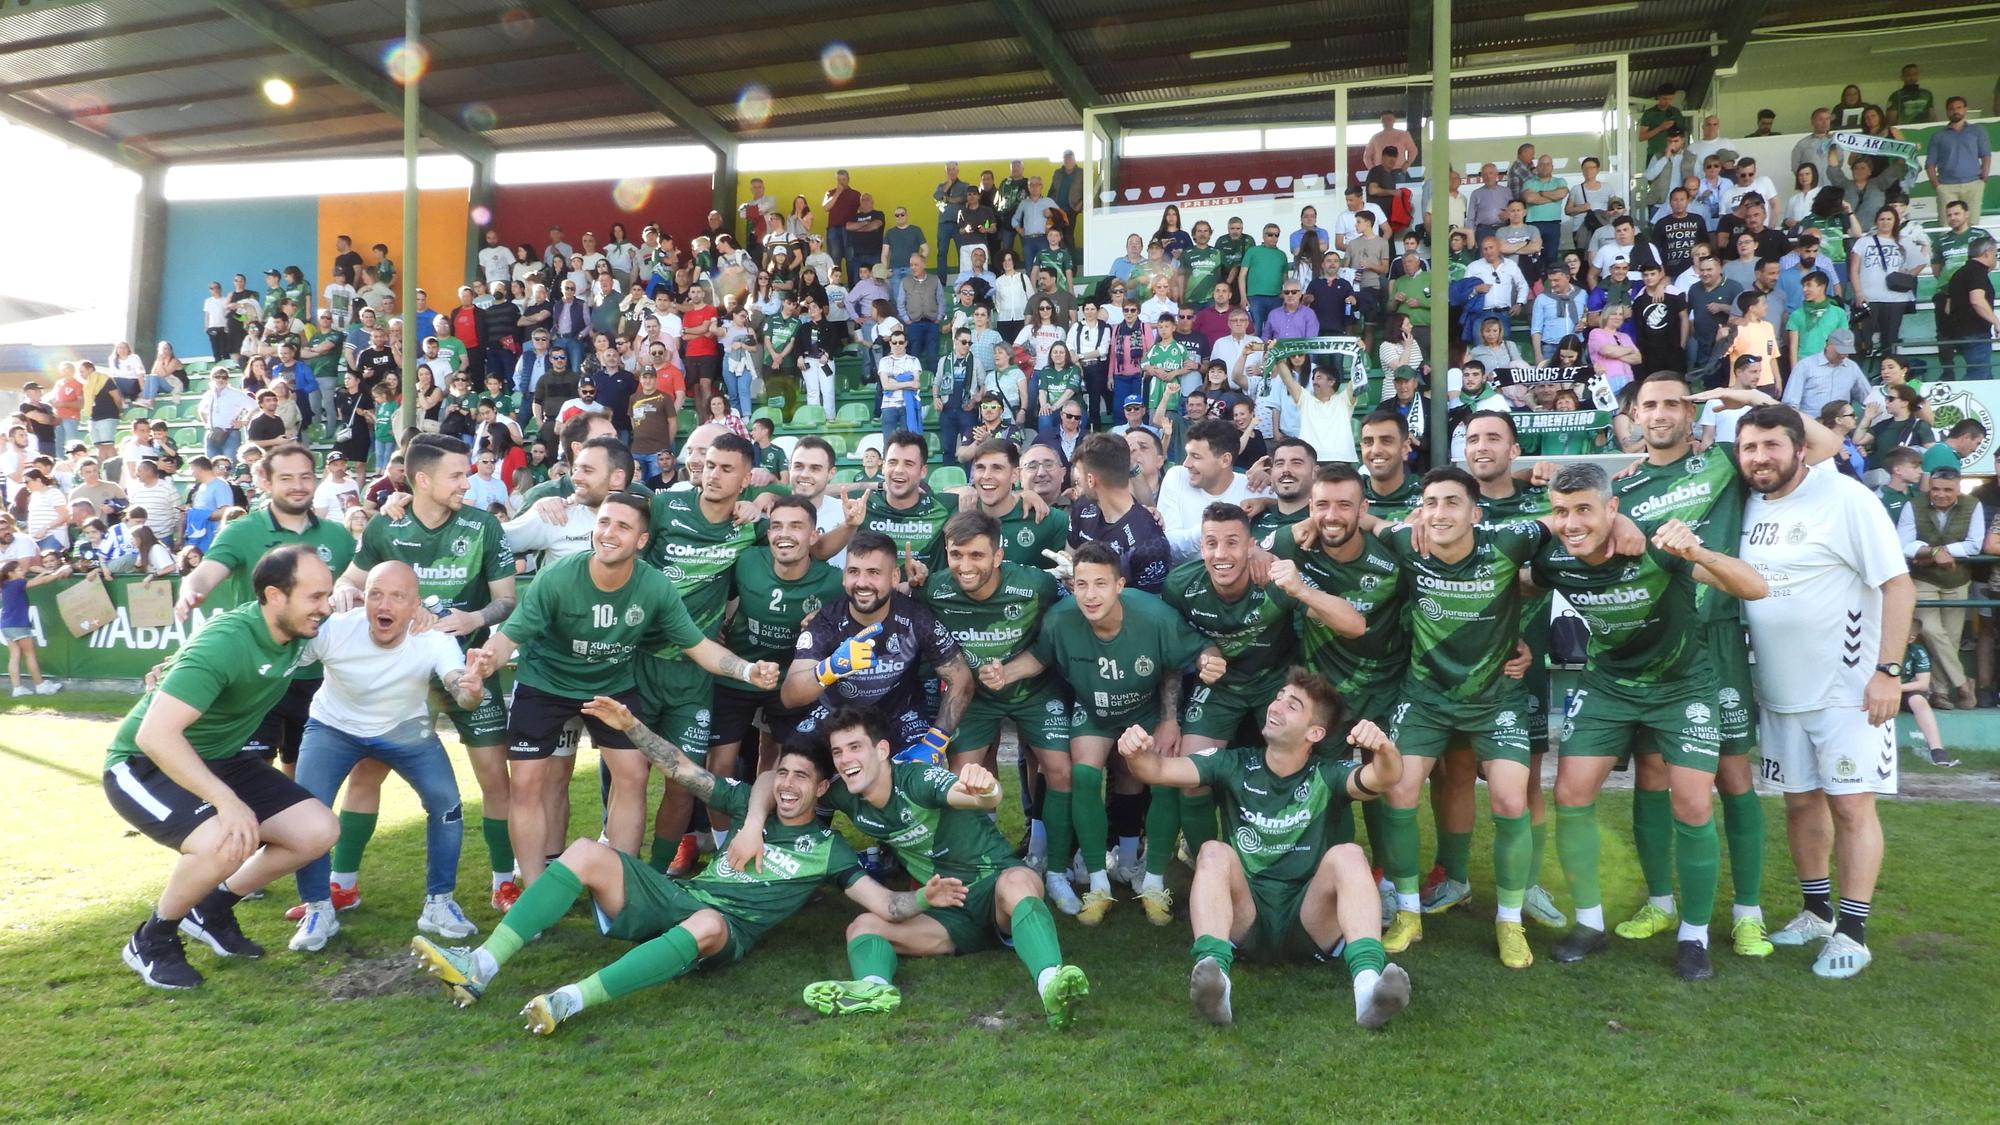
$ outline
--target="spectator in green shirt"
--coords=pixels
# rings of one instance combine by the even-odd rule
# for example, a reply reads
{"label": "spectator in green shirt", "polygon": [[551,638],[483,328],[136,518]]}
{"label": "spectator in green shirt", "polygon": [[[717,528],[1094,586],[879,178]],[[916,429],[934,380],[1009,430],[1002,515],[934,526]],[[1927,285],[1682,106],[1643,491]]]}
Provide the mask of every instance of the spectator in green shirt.
{"label": "spectator in green shirt", "polygon": [[1290,263],[1289,255],[1279,244],[1283,231],[1274,223],[1264,225],[1260,244],[1244,251],[1245,291],[1252,319],[1252,332],[1261,332],[1265,317],[1280,304],[1280,289]]}
{"label": "spectator in green shirt", "polygon": [[1664,84],[1655,91],[1656,105],[1639,116],[1638,138],[1647,142],[1646,158],[1649,162],[1664,150],[1669,134],[1677,128],[1684,136],[1690,132],[1690,123],[1686,114],[1673,104],[1677,91],[1671,84]]}
{"label": "spectator in green shirt", "polygon": [[1952,427],[1945,438],[1925,451],[1921,466],[1927,489],[1930,473],[1941,468],[1962,469],[1966,458],[1985,441],[1987,434],[1985,427],[1976,419],[1964,418]]}

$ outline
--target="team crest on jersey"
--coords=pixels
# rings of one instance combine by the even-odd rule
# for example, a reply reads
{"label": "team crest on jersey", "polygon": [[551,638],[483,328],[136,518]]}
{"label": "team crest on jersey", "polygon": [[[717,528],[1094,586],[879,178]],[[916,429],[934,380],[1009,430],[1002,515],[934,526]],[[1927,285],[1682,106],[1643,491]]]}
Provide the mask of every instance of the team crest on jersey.
{"label": "team crest on jersey", "polygon": [[1434,600],[1428,597],[1418,599],[1417,607],[1424,617],[1434,622],[1442,620],[1444,616],[1444,612],[1441,606]]}
{"label": "team crest on jersey", "polygon": [[1150,676],[1154,671],[1156,666],[1153,660],[1149,657],[1141,655],[1134,662],[1134,673],[1141,677]]}
{"label": "team crest on jersey", "polygon": [[1189,706],[1185,709],[1184,718],[1189,722],[1198,722],[1203,714],[1203,706],[1197,703]]}
{"label": "team crest on jersey", "polygon": [[1695,454],[1687,458],[1685,464],[1685,472],[1689,475],[1697,475],[1704,471],[1706,464],[1705,455]]}
{"label": "team crest on jersey", "polygon": [[1735,688],[1723,688],[1719,693],[1719,701],[1725,709],[1736,709],[1740,707],[1742,702],[1740,693]]}
{"label": "team crest on jersey", "polygon": [[1004,617],[1010,621],[1019,620],[1025,612],[1025,607],[1017,602],[1006,606],[1003,612]]}
{"label": "team crest on jersey", "polygon": [[1294,796],[1295,800],[1302,803],[1308,800],[1310,796],[1310,784],[1302,781],[1295,791]]}
{"label": "team crest on jersey", "polygon": [[1051,699],[1046,702],[1045,707],[1047,714],[1053,717],[1061,717],[1064,713],[1064,704],[1059,699]]}
{"label": "team crest on jersey", "polygon": [[1372,591],[1378,587],[1380,580],[1378,576],[1371,573],[1362,575],[1359,581],[1360,588],[1365,591]]}
{"label": "team crest on jersey", "polygon": [[1689,722],[1698,726],[1705,725],[1711,721],[1712,715],[1710,708],[1706,704],[1699,702],[1692,702],[1685,708],[1685,717]]}
{"label": "team crest on jersey", "polygon": [[822,605],[821,599],[816,596],[809,596],[801,602],[800,609],[802,615],[809,615],[818,611]]}
{"label": "team crest on jersey", "polygon": [[623,614],[624,624],[629,627],[636,627],[643,623],[645,616],[644,609],[637,605],[630,605]]}
{"label": "team crest on jersey", "polygon": [[711,719],[711,713],[709,709],[704,708],[697,711],[694,716],[694,723],[705,731],[708,727]]}
{"label": "team crest on jersey", "polygon": [[801,837],[795,841],[793,848],[794,850],[803,855],[808,855],[812,853],[815,847],[814,841],[809,837]]}
{"label": "team crest on jersey", "polygon": [[1512,728],[1517,725],[1518,717],[1514,710],[1501,711],[1496,718],[1496,726],[1503,728]]}
{"label": "team crest on jersey", "polygon": [[1032,529],[1023,527],[1017,534],[1016,541],[1018,545],[1024,547],[1031,546],[1034,541],[1034,534]]}
{"label": "team crest on jersey", "polygon": [[1788,545],[1796,546],[1802,544],[1806,539],[1807,533],[1802,523],[1793,523],[1786,532],[1786,541]]}
{"label": "team crest on jersey", "polygon": [[324,545],[319,545],[315,547],[315,552],[322,561],[330,565],[332,560],[332,553],[329,548]]}
{"label": "team crest on jersey", "polygon": [[451,552],[456,555],[463,555],[470,549],[470,541],[468,537],[461,535],[453,540],[450,547]]}
{"label": "team crest on jersey", "polygon": [[1842,756],[1835,764],[1835,780],[1855,780],[1858,776],[1858,765],[1852,757]]}
{"label": "team crest on jersey", "polygon": [[1566,720],[1562,726],[1561,737],[1563,741],[1568,741],[1573,738],[1575,728],[1573,722]]}

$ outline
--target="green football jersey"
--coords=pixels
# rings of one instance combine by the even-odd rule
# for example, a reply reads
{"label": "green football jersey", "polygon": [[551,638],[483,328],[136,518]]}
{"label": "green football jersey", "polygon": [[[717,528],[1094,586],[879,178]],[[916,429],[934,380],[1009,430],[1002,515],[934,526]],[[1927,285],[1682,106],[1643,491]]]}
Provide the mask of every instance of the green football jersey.
{"label": "green football jersey", "polygon": [[1030,519],[1026,514],[1024,502],[1018,498],[1009,513],[1000,520],[1002,536],[1002,556],[1007,561],[1046,570],[1055,564],[1043,554],[1044,550],[1061,552],[1066,549],[1070,517],[1065,509],[1052,508],[1039,520]]}
{"label": "green football jersey", "polygon": [[732,593],[737,605],[725,628],[724,643],[734,653],[750,661],[770,660],[789,665],[804,618],[842,595],[841,572],[818,560],[809,561],[806,574],[800,579],[780,579],[768,546],[758,546],[743,552],[732,571]]}
{"label": "green football jersey", "polygon": [[1416,475],[1405,471],[1402,482],[1398,487],[1386,492],[1377,491],[1373,477],[1363,473],[1364,497],[1370,514],[1379,519],[1395,519],[1404,517],[1420,505],[1422,497],[1421,479]]}
{"label": "green football jersey", "polygon": [[1061,248],[1046,248],[1036,254],[1033,265],[1037,271],[1046,268],[1054,271],[1059,278],[1071,276],[1075,268],[1075,259],[1072,251],[1066,247]]}
{"label": "green football jersey", "polygon": [[1224,256],[1218,247],[1212,245],[1208,247],[1192,246],[1184,250],[1180,256],[1181,265],[1187,270],[1188,278],[1184,290],[1189,300],[1198,305],[1210,302],[1214,285],[1221,277]]}
{"label": "green football jersey", "polygon": [[913,763],[891,763],[893,785],[889,802],[880,808],[865,803],[837,780],[829,789],[825,800],[834,810],[844,813],[863,834],[890,846],[913,880],[922,885],[934,874],[959,879],[969,885],[1016,865],[1014,850],[984,811],[950,808],[946,797],[959,779],[947,768]]}
{"label": "green football jersey", "polygon": [[792,342],[796,336],[802,322],[802,318],[779,315],[767,318],[764,323],[764,333],[765,343],[769,353],[775,355],[783,352]]}
{"label": "green football jersey", "polygon": [[216,761],[240,753],[271,707],[285,694],[295,671],[303,662],[307,641],[303,638],[279,645],[272,637],[259,606],[251,602],[215,616],[171,657],[157,687],[144,693],[117,728],[107,754],[105,770],[142,753],[135,741],[154,698],[163,693],[201,712],[185,731],[186,739],[200,757]]}
{"label": "green football jersey", "polygon": [[[1481,495],[1479,502],[1486,521],[1496,527],[1540,520],[1551,512],[1551,507],[1546,488],[1515,482],[1512,496],[1496,499]],[[1536,659],[1546,659],[1551,639],[1552,595],[1545,591],[1523,601],[1522,611],[1523,637]]]}
{"label": "green football jersey", "polygon": [[1142,366],[1154,368],[1169,372],[1177,372],[1186,364],[1190,356],[1187,344],[1179,340],[1157,342],[1147,350],[1142,359]]}
{"label": "green football jersey", "polygon": [[[219,611],[256,601],[250,582],[257,562],[277,547],[300,543],[311,546],[337,579],[355,556],[355,540],[342,524],[307,513],[305,531],[295,533],[277,524],[268,505],[245,517],[229,522],[215,537],[205,557],[229,568],[230,573],[207,595],[204,605]],[[323,675],[318,661],[299,666],[295,679],[318,679]]]}
{"label": "green football jersey", "polygon": [[[845,890],[865,876],[854,850],[837,831],[816,821],[802,826],[785,825],[773,816],[765,822],[761,871],[738,870],[720,851],[705,870],[682,886],[693,896],[729,916],[742,936],[752,941],[800,910],[826,881]],[[747,814],[751,787],[733,779],[720,779],[706,805],[739,821]]]}
{"label": "green football jersey", "polygon": [[927,489],[920,490],[915,504],[906,509],[896,509],[889,504],[884,489],[875,489],[868,494],[863,527],[884,533],[897,545],[899,565],[906,550],[933,570],[941,569],[943,561],[942,527],[955,512],[954,506],[947,505]]}
{"label": "green football jersey", "polygon": [[1956,233],[1946,229],[1930,236],[1937,289],[1941,291],[1956,272],[1968,259],[1969,246],[1973,240],[1988,234],[1981,228],[1969,226],[1965,231]]}
{"label": "green football jersey", "polygon": [[517,681],[552,694],[572,698],[619,694],[635,686],[636,656],[666,648],[678,651],[698,645],[703,639],[672,583],[658,571],[636,561],[626,582],[616,591],[600,590],[589,571],[593,553],[582,551],[544,567],[528,586],[516,610],[499,629],[519,646]]}
{"label": "green football jersey", "polygon": [[[1623,513],[1649,534],[1668,519],[1680,519],[1693,529],[1706,547],[1733,556],[1739,551],[1743,512],[1748,490],[1738,471],[1734,443],[1716,443],[1700,454],[1691,452],[1664,467],[1642,460],[1633,474],[1612,482]],[[1721,623],[1740,619],[1740,601],[1705,584],[1696,591],[1696,603],[1704,623]]]}
{"label": "green football jersey", "polygon": [[1071,366],[1063,368],[1046,367],[1037,372],[1038,388],[1052,405],[1058,402],[1065,391],[1069,392],[1071,402],[1081,404],[1084,390],[1082,371],[1079,367]]}
{"label": "green football jersey", "polygon": [[1215,687],[1255,697],[1274,695],[1283,683],[1297,640],[1292,618],[1298,603],[1275,587],[1251,584],[1233,601],[1222,596],[1201,559],[1185,562],[1169,573],[1161,597],[1201,636],[1214,644],[1228,662],[1228,674]]}
{"label": "green football jersey", "polygon": [[[717,637],[732,588],[730,572],[738,556],[759,541],[759,523],[734,524],[729,517],[712,522],[703,512],[697,491],[687,490],[654,493],[650,501],[650,538],[644,553],[644,561],[663,572],[679,593],[697,627],[706,636]],[[676,650],[662,655],[680,656]]]}
{"label": "green football jersey", "polygon": [[1279,538],[1290,539],[1289,535],[1277,534],[1306,519],[1309,513],[1309,505],[1303,503],[1295,512],[1285,513],[1275,503],[1265,508],[1253,521],[1252,527],[1253,539],[1268,551]]}
{"label": "green football jersey", "polygon": [[1407,589],[1391,549],[1376,536],[1357,532],[1363,543],[1362,554],[1351,562],[1336,561],[1321,550],[1302,550],[1289,535],[1279,534],[1273,549],[1277,557],[1296,562],[1307,585],[1347,600],[1366,620],[1365,632],[1358,638],[1343,638],[1312,617],[1302,604],[1295,613],[1305,663],[1331,681],[1344,699],[1394,690],[1405,676],[1409,659],[1409,639],[1405,619]]}
{"label": "green football jersey", "polygon": [[1208,749],[1189,755],[1204,785],[1214,787],[1220,802],[1222,837],[1235,847],[1247,878],[1301,885],[1312,878],[1342,820],[1341,811],[1351,800],[1346,781],[1356,763],[1343,758],[1314,754],[1302,771],[1282,778],[1270,772],[1264,747]]}
{"label": "green football jersey", "polygon": [[[959,644],[970,667],[975,670],[987,662],[1004,662],[1032,646],[1045,614],[1059,601],[1056,579],[1043,570],[1004,560],[1000,565],[999,586],[985,601],[975,600],[962,589],[949,569],[932,573],[921,594],[932,613]],[[1044,674],[1017,682],[998,692],[976,683],[975,694],[1007,703],[1020,702],[1046,686],[1051,674]]]}
{"label": "green football jersey", "polygon": [[462,506],[436,528],[427,527],[412,510],[396,521],[380,515],[369,521],[352,562],[364,572],[385,561],[401,561],[413,566],[419,579],[420,597],[439,599],[443,610],[458,609],[477,611],[490,604],[490,583],[514,576],[514,561],[499,522],[490,512]]}
{"label": "green football jersey", "polygon": [[1589,629],[1587,678],[1603,678],[1625,688],[1690,688],[1713,683],[1714,674],[1701,643],[1701,624],[1695,609],[1695,581],[1691,562],[1649,546],[1641,557],[1613,557],[1601,564],[1584,563],[1553,538],[1538,551],[1530,566],[1534,583],[1546,589],[1561,591]]}
{"label": "green football jersey", "polygon": [[[1241,266],[1246,252],[1255,243],[1251,236],[1247,233],[1238,235],[1224,234],[1215,239],[1215,245],[1220,254],[1219,267],[1225,274]],[[1238,293],[1235,298],[1240,301],[1244,298],[1244,294]],[[1210,294],[1195,294],[1199,297],[1208,298]]]}
{"label": "green football jersey", "polygon": [[1179,676],[1207,644],[1207,639],[1187,626],[1176,613],[1156,596],[1128,588],[1120,596],[1124,616],[1119,634],[1108,641],[1098,637],[1073,598],[1064,600],[1046,615],[1032,650],[1039,661],[1070,687],[1078,704],[1102,725],[1117,725],[1150,709],[1165,676]]}
{"label": "green football jersey", "polygon": [[[560,477],[550,478],[546,477],[527,492],[523,498],[523,510],[542,499],[551,496],[566,500],[574,493],[574,481],[566,474]],[[650,498],[654,491],[640,481],[631,481],[625,490]]]}
{"label": "green football jersey", "polygon": [[1386,537],[1399,566],[1409,574],[1411,583],[1410,641],[1411,653],[1407,684],[1453,703],[1493,704],[1520,688],[1519,681],[1505,681],[1501,668],[1513,658],[1521,627],[1518,571],[1550,536],[1539,521],[1493,528],[1476,526],[1471,552],[1454,564],[1413,549],[1409,527],[1398,528]]}

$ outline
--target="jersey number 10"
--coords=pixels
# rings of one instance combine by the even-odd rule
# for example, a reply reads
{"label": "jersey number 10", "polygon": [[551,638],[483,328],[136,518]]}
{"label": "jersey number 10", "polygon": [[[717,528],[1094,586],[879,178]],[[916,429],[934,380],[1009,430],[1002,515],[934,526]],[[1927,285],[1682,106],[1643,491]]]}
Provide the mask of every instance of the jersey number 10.
{"label": "jersey number 10", "polygon": [[592,609],[593,624],[595,628],[606,629],[613,627],[616,622],[616,616],[615,607],[607,604],[593,604]]}

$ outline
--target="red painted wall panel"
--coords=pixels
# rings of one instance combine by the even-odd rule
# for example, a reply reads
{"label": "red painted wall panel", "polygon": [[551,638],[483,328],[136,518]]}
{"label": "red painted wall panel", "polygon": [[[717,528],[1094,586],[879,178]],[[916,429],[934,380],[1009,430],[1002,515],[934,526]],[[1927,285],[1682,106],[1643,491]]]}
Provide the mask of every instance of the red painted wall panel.
{"label": "red painted wall panel", "polygon": [[548,227],[561,226],[570,245],[580,247],[580,234],[587,229],[596,233],[601,247],[612,222],[623,222],[636,243],[646,222],[656,222],[683,245],[703,227],[712,199],[711,177],[702,174],[644,179],[497,186],[495,193],[494,220],[503,242],[510,246],[526,242],[538,250],[546,244]]}

